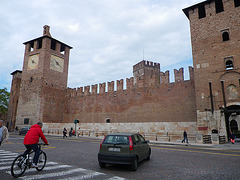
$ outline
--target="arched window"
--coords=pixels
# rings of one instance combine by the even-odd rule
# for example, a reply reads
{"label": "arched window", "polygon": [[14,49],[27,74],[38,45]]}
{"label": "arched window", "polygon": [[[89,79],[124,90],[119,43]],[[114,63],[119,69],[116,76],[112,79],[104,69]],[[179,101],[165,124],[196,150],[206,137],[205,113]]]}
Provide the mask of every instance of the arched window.
{"label": "arched window", "polygon": [[227,60],[226,63],[226,69],[233,69],[233,64],[232,60]]}
{"label": "arched window", "polygon": [[234,120],[231,120],[230,125],[231,132],[235,133],[234,132],[234,131],[238,131],[238,125],[236,121],[237,120],[232,119]]}
{"label": "arched window", "polygon": [[228,41],[229,39],[229,33],[227,32],[223,32],[222,35],[223,41]]}

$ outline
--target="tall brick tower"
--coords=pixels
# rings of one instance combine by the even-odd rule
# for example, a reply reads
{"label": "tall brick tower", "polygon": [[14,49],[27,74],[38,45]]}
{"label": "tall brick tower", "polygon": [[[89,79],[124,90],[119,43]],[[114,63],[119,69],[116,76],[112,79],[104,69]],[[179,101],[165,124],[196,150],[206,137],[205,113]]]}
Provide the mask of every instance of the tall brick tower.
{"label": "tall brick tower", "polygon": [[160,65],[159,63],[155,63],[148,61],[146,61],[144,60],[133,66],[134,86],[135,84],[137,87],[152,86],[159,85],[160,83]]}
{"label": "tall brick tower", "polygon": [[46,122],[63,122],[64,99],[67,86],[69,55],[71,47],[51,37],[50,32],[50,27],[46,25],[43,28],[43,36],[29,41],[25,42],[25,50],[22,74],[21,79],[21,84],[18,103],[17,107],[16,124],[22,126],[27,124],[31,125],[39,121]]}
{"label": "tall brick tower", "polygon": [[228,135],[230,131],[233,131],[240,136],[239,128],[240,130],[240,98],[239,94],[240,90],[240,35],[239,31],[240,27],[240,0],[207,0],[200,3],[184,9],[183,10],[190,22],[191,38],[193,59],[195,84],[196,101],[198,134],[203,134],[214,135],[212,134]]}

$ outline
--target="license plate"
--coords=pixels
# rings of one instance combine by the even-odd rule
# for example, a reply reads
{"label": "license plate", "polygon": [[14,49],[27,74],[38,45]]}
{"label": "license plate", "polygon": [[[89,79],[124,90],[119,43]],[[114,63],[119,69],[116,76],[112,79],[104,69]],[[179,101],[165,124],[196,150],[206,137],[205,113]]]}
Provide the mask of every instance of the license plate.
{"label": "license plate", "polygon": [[121,148],[109,148],[108,151],[119,152],[121,151]]}

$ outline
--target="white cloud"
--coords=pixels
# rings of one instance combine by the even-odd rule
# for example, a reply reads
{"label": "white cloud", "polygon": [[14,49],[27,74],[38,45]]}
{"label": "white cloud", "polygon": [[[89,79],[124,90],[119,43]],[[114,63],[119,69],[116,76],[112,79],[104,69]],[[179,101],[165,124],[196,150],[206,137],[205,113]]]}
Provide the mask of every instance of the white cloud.
{"label": "white cloud", "polygon": [[181,10],[202,1],[196,0],[165,0],[161,1],[157,0],[87,0],[71,0],[67,1],[59,0],[44,0],[40,1],[22,0],[14,0],[10,1],[2,1],[0,8],[0,43],[1,52],[0,57],[0,88],[7,87],[10,91],[11,81],[10,73],[17,69],[21,70],[23,62],[24,50],[23,42],[42,36],[42,27],[46,24],[50,26],[51,36],[73,47],[70,54],[68,87],[76,87],[95,84],[114,80],[124,79],[132,76],[132,66],[143,59],[143,49],[144,51],[144,59],[160,63],[163,71],[168,69],[172,70],[173,65],[178,66],[178,70],[181,66],[191,65],[191,50],[189,28],[189,22]]}

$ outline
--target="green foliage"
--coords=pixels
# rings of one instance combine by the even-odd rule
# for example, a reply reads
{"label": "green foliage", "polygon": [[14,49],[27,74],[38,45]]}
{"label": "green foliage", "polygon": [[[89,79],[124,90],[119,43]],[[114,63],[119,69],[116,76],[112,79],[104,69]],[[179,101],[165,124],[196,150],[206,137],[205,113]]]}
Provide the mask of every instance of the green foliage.
{"label": "green foliage", "polygon": [[0,89],[0,114],[6,114],[8,110],[8,107],[10,94],[7,90],[7,88],[3,88],[5,89]]}

